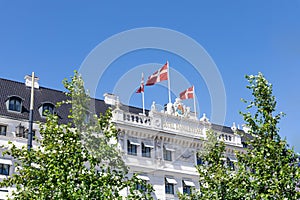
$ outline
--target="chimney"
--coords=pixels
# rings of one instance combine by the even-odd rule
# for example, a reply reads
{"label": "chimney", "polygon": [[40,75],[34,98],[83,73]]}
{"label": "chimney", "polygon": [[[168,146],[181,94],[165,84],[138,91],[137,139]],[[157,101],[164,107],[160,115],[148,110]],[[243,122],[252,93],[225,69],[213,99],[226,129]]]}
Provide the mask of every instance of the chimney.
{"label": "chimney", "polygon": [[[25,79],[25,84],[27,87],[31,87],[32,83],[32,76],[31,75],[27,75],[23,78]],[[39,89],[39,82],[38,84],[39,79],[40,78],[36,77],[34,79],[34,88]]]}

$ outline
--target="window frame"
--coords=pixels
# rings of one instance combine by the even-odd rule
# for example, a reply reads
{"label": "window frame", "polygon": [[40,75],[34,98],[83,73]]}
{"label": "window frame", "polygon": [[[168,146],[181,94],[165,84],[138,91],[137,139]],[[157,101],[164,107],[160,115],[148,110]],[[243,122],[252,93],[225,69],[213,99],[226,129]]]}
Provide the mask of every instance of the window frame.
{"label": "window frame", "polygon": [[[5,136],[6,136],[7,132],[7,126],[8,125],[0,124],[0,135]],[[1,131],[4,129],[5,129],[5,131]]]}
{"label": "window frame", "polygon": [[200,155],[200,154],[198,151],[196,154],[196,165],[204,165],[205,163]]}
{"label": "window frame", "polygon": [[175,184],[171,183],[168,182],[166,178],[165,179],[165,194],[167,194],[174,195],[175,193]]}
{"label": "window frame", "polygon": [[182,180],[182,182],[183,194],[191,195],[192,193],[192,188],[195,186],[188,185],[184,182],[188,180]]}
{"label": "window frame", "polygon": [[[0,175],[2,175],[9,176],[10,172],[10,166],[12,165],[0,163]],[[7,167],[7,173],[4,173],[4,167]]]}
{"label": "window frame", "polygon": [[163,157],[165,161],[172,161],[173,160],[172,157],[172,152],[174,151],[168,150],[165,148],[163,148]]}
{"label": "window frame", "polygon": [[147,191],[147,189],[145,185],[147,184],[147,181],[145,180],[141,180],[144,184],[144,185],[138,182],[136,183],[135,188],[137,190],[145,192]]}
{"label": "window frame", "polygon": [[152,158],[151,157],[151,147],[149,147],[145,146],[144,142],[142,142],[142,149],[141,147],[142,151],[142,157]]}
{"label": "window frame", "polygon": [[131,140],[127,140],[127,153],[128,155],[132,155],[137,156],[137,151],[138,145],[133,144],[129,141]]}
{"label": "window frame", "polygon": [[[8,101],[7,104],[7,109],[8,111],[21,113],[22,111],[23,102],[22,98],[21,98],[17,96],[10,96],[7,101]],[[16,105],[17,101],[19,104],[20,105]],[[19,109],[16,108],[19,107]],[[14,103],[11,103],[12,102]]]}
{"label": "window frame", "polygon": [[[49,102],[46,102],[42,104],[41,109],[41,116],[45,117],[47,116],[46,111],[49,110],[47,111],[51,114],[54,114],[55,106],[53,103]],[[44,108],[47,107],[48,109],[46,109]],[[50,107],[52,109],[49,109]]]}

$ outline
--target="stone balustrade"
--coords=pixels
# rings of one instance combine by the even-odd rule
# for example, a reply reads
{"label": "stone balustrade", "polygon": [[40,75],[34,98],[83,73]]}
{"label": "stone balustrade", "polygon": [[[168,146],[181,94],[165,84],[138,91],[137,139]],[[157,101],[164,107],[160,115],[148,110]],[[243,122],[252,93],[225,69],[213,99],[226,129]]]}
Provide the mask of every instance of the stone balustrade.
{"label": "stone balustrade", "polygon": [[[150,111],[148,116],[140,114],[136,114],[121,110],[118,108],[113,111],[113,121],[117,123],[130,124],[141,127],[149,128],[154,129],[158,129],[162,131],[171,132],[182,135],[193,137],[206,139],[206,131],[211,129],[211,123],[208,121],[204,121],[198,120],[194,118],[184,117],[172,115],[162,112],[155,111]],[[218,139],[223,141],[227,144],[236,145],[241,146],[241,137],[235,134],[222,132],[216,132],[219,136]]]}

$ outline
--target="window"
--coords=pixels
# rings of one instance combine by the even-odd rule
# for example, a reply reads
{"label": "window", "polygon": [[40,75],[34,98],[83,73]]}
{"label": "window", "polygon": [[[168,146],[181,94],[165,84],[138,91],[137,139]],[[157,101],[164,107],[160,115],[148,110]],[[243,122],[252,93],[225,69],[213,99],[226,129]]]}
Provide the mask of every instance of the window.
{"label": "window", "polygon": [[230,155],[227,159],[227,163],[228,167],[232,170],[235,170],[235,166],[234,162],[237,162],[237,159],[235,157],[231,156]]}
{"label": "window", "polygon": [[164,160],[171,161],[172,161],[172,151],[170,149],[164,148],[163,150],[163,154]]}
{"label": "window", "polygon": [[129,155],[135,155],[136,157],[137,153],[137,147],[139,144],[138,142],[132,139],[133,140],[127,140],[127,151]]}
{"label": "window", "polygon": [[25,127],[21,125],[21,122],[16,128],[16,132],[15,130],[16,134],[16,137],[25,137]]}
{"label": "window", "polygon": [[[29,130],[28,129],[24,129],[26,128],[20,123],[16,128],[16,137],[19,137],[28,139],[28,134]],[[35,139],[35,130],[32,130],[32,135],[34,141]]]}
{"label": "window", "polygon": [[146,157],[150,158],[151,156],[151,147],[147,146],[148,145],[143,142],[142,145],[142,157]]}
{"label": "window", "polygon": [[177,184],[176,180],[172,178],[165,178],[165,193],[168,194],[174,194],[174,185]]}
{"label": "window", "polygon": [[146,186],[146,181],[142,180],[143,183],[138,183],[136,184],[136,188],[134,189],[142,191],[146,191],[146,187],[145,184]]}
{"label": "window", "polygon": [[0,164],[0,174],[3,175],[9,175],[9,173],[10,165],[6,164]]}
{"label": "window", "polygon": [[229,169],[235,170],[235,166],[233,161],[229,161],[228,164],[228,166],[231,168]]}
{"label": "window", "polygon": [[3,125],[0,125],[0,135],[6,136],[7,126]]}
{"label": "window", "polygon": [[183,186],[183,193],[186,194],[190,195],[192,192],[192,187],[195,187],[195,184],[191,181],[185,180],[182,181],[183,183],[182,182]]}
{"label": "window", "polygon": [[42,116],[46,116],[47,114],[48,113],[53,114],[54,112],[54,105],[50,103],[44,103],[42,107]]}
{"label": "window", "polygon": [[22,105],[22,101],[21,98],[17,97],[11,97],[10,96],[9,101],[8,109],[11,111],[21,112]]}
{"label": "window", "polygon": [[196,160],[197,163],[195,164],[199,165],[203,165],[204,163],[204,162],[199,153],[196,154],[197,158],[197,162]]}
{"label": "window", "polygon": [[141,179],[141,182],[138,182],[136,185],[136,190],[145,191],[147,190],[146,186],[147,182],[148,181],[150,180],[148,176],[144,175],[138,175],[137,178]]}

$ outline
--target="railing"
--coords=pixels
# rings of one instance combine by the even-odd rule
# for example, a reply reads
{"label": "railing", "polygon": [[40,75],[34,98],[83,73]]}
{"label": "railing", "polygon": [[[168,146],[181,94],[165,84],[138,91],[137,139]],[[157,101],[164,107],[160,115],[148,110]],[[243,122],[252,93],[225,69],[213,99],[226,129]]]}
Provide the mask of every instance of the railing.
{"label": "railing", "polygon": [[[188,118],[171,115],[164,113],[155,111],[149,113],[149,116],[140,115],[131,113],[118,109],[117,112],[113,112],[113,118],[115,122],[119,122],[123,123],[132,124],[142,127],[146,127],[151,128],[164,130],[170,132],[174,132],[183,135],[202,138],[206,138],[206,131],[211,128],[210,123],[197,120],[192,118]],[[241,146],[241,137],[238,135],[227,133],[219,132],[219,140],[229,144],[237,145]]]}
{"label": "railing", "polygon": [[162,121],[162,128],[165,130],[169,130],[184,133],[190,135],[202,136],[205,137],[205,133],[203,132],[204,126],[202,122],[192,119],[191,119],[180,117],[164,114],[160,114],[163,120]]}
{"label": "railing", "polygon": [[123,113],[123,120],[128,123],[138,124],[141,125],[145,126],[149,126],[151,125],[151,121],[150,117],[145,116],[141,115],[134,114],[130,113]]}

